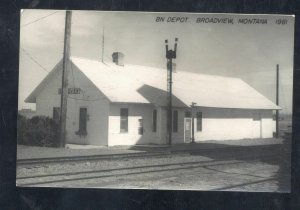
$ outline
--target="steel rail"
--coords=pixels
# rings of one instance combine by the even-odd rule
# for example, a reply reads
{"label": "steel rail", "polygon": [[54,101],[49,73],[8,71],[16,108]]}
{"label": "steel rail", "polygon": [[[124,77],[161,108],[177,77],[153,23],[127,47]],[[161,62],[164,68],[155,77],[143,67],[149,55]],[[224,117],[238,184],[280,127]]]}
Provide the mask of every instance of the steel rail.
{"label": "steel rail", "polygon": [[[214,148],[193,149],[175,150],[169,149],[164,151],[156,152],[146,152],[128,153],[116,154],[94,155],[71,156],[61,157],[40,158],[26,159],[21,159],[17,160],[17,166],[44,164],[71,162],[75,162],[76,161],[81,162],[88,161],[107,160],[112,159],[135,158],[159,157],[164,157],[174,155],[183,154],[187,154],[185,155],[196,153],[199,155],[204,154],[211,151],[215,152],[219,150],[230,149],[235,149],[239,150],[248,149],[245,145],[244,149],[243,147],[235,146],[224,146],[226,147]],[[265,147],[274,146],[272,145],[259,145],[261,149]],[[229,158],[232,156],[227,156],[225,157]]]}
{"label": "steel rail", "polygon": [[[66,176],[78,175],[83,174],[81,175],[92,173],[102,173],[113,172],[124,171],[140,169],[155,168],[160,168],[176,166],[184,164],[187,164],[191,166],[196,164],[196,167],[210,167],[217,166],[225,164],[229,165],[233,164],[237,164],[248,163],[244,161],[253,159],[253,160],[249,162],[255,162],[260,159],[265,160],[274,159],[274,156],[280,159],[283,155],[287,154],[291,154],[288,152],[285,153],[280,153],[281,155],[275,154],[266,155],[258,157],[254,157],[254,159],[252,155],[249,155],[242,157],[241,156],[239,160],[232,159],[218,160],[216,162],[210,161],[197,161],[178,163],[165,164],[147,165],[128,167],[119,168],[115,168],[100,170],[94,170],[71,172],[67,172],[52,174],[47,174],[32,176],[17,177],[17,180],[23,179],[30,179],[47,177]],[[115,174],[114,172],[113,176],[119,176],[124,174]],[[185,168],[179,167],[178,170],[183,169]],[[227,161],[235,161],[230,163],[226,162]],[[88,179],[92,178],[86,177],[84,178]],[[53,179],[53,183],[57,182]],[[147,172],[151,173],[151,170]],[[64,181],[68,181],[67,179]],[[231,156],[234,157],[236,156]],[[61,181],[56,181],[59,182]]]}

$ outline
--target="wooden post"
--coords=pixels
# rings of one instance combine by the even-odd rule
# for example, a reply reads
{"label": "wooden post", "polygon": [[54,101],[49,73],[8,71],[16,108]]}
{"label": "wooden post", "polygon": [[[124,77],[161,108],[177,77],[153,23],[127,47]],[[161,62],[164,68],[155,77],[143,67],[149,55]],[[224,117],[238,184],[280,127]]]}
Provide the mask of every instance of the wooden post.
{"label": "wooden post", "polygon": [[72,12],[70,11],[66,11],[65,25],[64,46],[63,62],[62,77],[61,99],[60,120],[60,147],[65,147],[66,141],[66,123],[67,107],[68,87],[68,67],[70,63],[69,59],[70,55],[70,44],[71,28],[71,24]]}
{"label": "wooden post", "polygon": [[[278,107],[279,103],[279,66],[277,63],[276,70],[276,104]],[[276,138],[280,137],[279,136],[279,111],[277,108],[276,113]]]}

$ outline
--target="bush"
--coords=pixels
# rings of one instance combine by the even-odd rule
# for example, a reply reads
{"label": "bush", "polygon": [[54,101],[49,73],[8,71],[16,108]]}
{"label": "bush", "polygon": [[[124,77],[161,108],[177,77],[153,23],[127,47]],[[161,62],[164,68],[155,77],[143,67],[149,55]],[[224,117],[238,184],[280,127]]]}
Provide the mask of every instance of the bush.
{"label": "bush", "polygon": [[17,133],[18,135],[18,144],[34,146],[57,147],[59,146],[59,124],[57,123],[52,119],[48,117],[44,116],[37,116],[33,117],[30,119],[25,118],[24,116],[18,115]]}

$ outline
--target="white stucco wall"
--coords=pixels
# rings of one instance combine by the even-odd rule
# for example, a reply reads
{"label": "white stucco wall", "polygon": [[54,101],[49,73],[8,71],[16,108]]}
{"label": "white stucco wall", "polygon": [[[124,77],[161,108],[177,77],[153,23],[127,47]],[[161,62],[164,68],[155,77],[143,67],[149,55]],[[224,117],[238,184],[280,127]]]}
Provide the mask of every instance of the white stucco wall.
{"label": "white stucco wall", "polygon": [[[145,104],[111,103],[109,113],[109,131],[108,142],[109,146],[118,145],[123,145],[146,144],[161,144],[160,136],[160,132],[159,111],[160,110],[151,105]],[[128,132],[124,133],[120,132],[120,108],[128,108]],[[157,131],[153,133],[152,126],[152,119],[153,109],[158,109],[158,115],[157,113],[158,120]],[[143,133],[141,136],[138,132],[139,123],[138,119],[143,119]]]}
{"label": "white stucco wall", "polygon": [[[67,120],[66,131],[67,129],[67,143],[102,145],[107,145],[108,137],[108,124],[109,102],[106,98],[81,72],[77,70],[76,66],[72,66],[73,68],[69,70],[68,78],[69,82],[69,87],[81,88],[82,90],[81,94],[70,94],[68,99]],[[61,71],[58,71],[49,82],[45,88],[41,92],[37,98],[36,103],[37,114],[52,117],[53,113],[53,107],[60,107],[60,94],[58,94],[58,90],[61,86]],[[87,122],[87,136],[80,136],[75,134],[79,127],[79,111],[80,107],[86,107],[89,118]]]}
{"label": "white stucco wall", "polygon": [[[109,123],[109,146],[118,145],[150,144],[168,144],[167,127],[167,111],[165,107],[156,107],[151,105],[141,104],[112,103],[110,106]],[[183,143],[184,135],[184,123],[185,109],[179,108],[173,108],[178,111],[178,131],[172,133],[172,143]],[[120,108],[128,108],[128,133],[120,133]],[[157,109],[157,131],[155,132],[152,131],[152,117],[153,109]],[[143,135],[138,134],[138,119],[143,119],[144,132]]]}
{"label": "white stucco wall", "polygon": [[[216,140],[222,141],[223,140],[236,140],[250,138],[272,138],[274,130],[274,122],[272,118],[272,110],[253,110],[231,109],[225,109],[205,108],[201,107],[194,110],[194,123],[195,141]],[[178,108],[174,107],[174,110],[178,110],[178,132],[172,132],[172,143],[184,143],[184,127],[185,111],[191,111],[190,109]],[[153,143],[168,144],[167,127],[167,111],[164,107],[159,109],[161,113],[160,117],[158,137]],[[197,131],[197,124],[196,113],[197,111],[202,112],[202,131]],[[261,120],[253,120],[254,114],[261,114]]]}
{"label": "white stucco wall", "polygon": [[[204,108],[200,108],[196,111],[202,111],[203,118],[202,121],[202,131],[197,131],[197,123],[196,118],[194,123],[195,127],[195,141],[210,140],[233,140],[251,138],[272,138],[274,129],[274,122],[272,118],[272,110],[253,110],[231,109],[222,109]],[[254,114],[261,114],[261,120],[253,120]]]}

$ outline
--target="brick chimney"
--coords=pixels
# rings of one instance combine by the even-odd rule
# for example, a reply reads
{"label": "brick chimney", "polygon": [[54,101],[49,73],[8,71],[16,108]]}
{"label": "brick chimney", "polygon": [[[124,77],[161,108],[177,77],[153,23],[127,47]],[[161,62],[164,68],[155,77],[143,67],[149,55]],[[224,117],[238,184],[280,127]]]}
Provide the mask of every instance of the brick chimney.
{"label": "brick chimney", "polygon": [[114,52],[112,55],[113,63],[115,63],[115,64],[120,66],[124,66],[124,54],[120,52]]}

